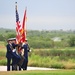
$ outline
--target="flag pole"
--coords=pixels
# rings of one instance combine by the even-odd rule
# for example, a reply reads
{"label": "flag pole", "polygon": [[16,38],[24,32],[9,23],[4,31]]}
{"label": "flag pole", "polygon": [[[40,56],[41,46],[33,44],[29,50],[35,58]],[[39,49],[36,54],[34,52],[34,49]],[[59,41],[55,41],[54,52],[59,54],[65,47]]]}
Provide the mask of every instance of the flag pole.
{"label": "flag pole", "polygon": [[15,8],[17,11],[17,2],[15,2]]}

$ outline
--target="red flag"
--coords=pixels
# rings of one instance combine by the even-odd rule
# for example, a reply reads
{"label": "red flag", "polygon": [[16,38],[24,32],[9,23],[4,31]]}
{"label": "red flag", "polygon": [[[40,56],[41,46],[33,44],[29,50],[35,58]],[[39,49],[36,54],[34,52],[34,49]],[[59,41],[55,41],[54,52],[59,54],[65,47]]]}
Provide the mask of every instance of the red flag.
{"label": "red flag", "polygon": [[27,10],[25,10],[23,19],[22,28],[22,37],[21,41],[24,42],[25,42],[26,38],[26,14]]}

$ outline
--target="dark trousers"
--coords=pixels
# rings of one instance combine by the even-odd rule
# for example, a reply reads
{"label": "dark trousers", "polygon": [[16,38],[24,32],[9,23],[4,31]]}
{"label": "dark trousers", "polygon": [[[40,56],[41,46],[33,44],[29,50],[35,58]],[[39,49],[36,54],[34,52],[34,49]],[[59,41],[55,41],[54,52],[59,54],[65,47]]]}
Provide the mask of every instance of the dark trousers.
{"label": "dark trousers", "polygon": [[17,52],[13,52],[12,64],[12,70],[17,70],[17,66],[19,62],[21,59],[21,57],[20,56],[15,53]]}
{"label": "dark trousers", "polygon": [[16,52],[13,52],[13,59],[12,63],[13,65],[18,64],[18,63],[21,59],[20,55],[17,55]]}
{"label": "dark trousers", "polygon": [[7,58],[7,71],[11,71],[10,70],[11,58]]}
{"label": "dark trousers", "polygon": [[24,69],[22,70],[27,70],[28,60],[29,59],[25,58],[23,63],[21,67]]}
{"label": "dark trousers", "polygon": [[28,61],[25,61],[25,65],[23,69],[23,70],[27,70]]}

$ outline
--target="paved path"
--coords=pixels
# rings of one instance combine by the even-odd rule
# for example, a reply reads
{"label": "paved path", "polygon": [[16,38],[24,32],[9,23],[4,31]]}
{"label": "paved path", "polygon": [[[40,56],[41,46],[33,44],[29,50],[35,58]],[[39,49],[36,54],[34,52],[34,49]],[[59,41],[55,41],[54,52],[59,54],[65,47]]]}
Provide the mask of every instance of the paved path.
{"label": "paved path", "polygon": [[[27,67],[27,70],[56,70],[58,69],[47,68],[35,67]],[[5,66],[0,66],[0,71],[7,71],[7,67]]]}

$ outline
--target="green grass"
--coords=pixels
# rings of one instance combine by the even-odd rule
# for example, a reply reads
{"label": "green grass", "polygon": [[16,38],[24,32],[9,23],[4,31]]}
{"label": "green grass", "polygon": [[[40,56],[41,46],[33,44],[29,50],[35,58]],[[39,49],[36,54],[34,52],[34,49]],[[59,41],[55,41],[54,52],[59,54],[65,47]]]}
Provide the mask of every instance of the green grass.
{"label": "green grass", "polygon": [[0,65],[6,65],[6,50],[5,43],[0,41]]}
{"label": "green grass", "polygon": [[[61,59],[60,60],[60,56],[52,56],[54,57],[46,56],[40,56],[37,52],[37,55],[36,55],[32,53],[30,57],[29,56],[29,61],[28,65],[31,66],[35,66],[33,67],[37,66],[35,67],[41,67],[54,68],[67,69],[75,69],[75,59],[67,58],[67,59],[66,61],[66,57],[64,57]],[[65,60],[64,61],[64,59],[65,59]],[[37,61],[38,61],[38,62],[37,63]]]}
{"label": "green grass", "polygon": [[0,75],[75,75],[75,70],[56,70],[50,71],[52,70],[48,71],[16,71],[4,72],[0,72]]}
{"label": "green grass", "polygon": [[[71,50],[71,48],[57,49],[32,49],[32,52],[29,53],[29,59],[28,66],[41,67],[53,68],[68,69],[75,69],[75,49],[73,46]],[[6,58],[6,48],[3,42],[0,42],[0,65],[6,65],[6,61],[7,63]]]}

